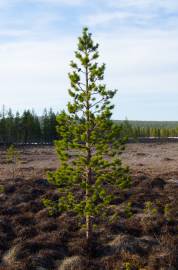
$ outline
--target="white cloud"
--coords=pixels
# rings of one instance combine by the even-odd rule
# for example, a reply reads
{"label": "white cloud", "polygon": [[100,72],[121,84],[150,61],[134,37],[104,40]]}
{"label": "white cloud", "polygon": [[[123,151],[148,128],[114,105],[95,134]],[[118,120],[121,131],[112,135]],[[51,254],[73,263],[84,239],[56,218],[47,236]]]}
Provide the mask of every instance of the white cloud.
{"label": "white cloud", "polygon": [[[143,30],[136,33],[130,33],[122,37],[119,32],[113,32],[109,34],[99,34],[93,37],[100,43],[101,60],[106,63],[106,82],[109,88],[119,88],[119,93],[115,101],[121,103],[128,98],[132,97],[140,99],[150,95],[152,96],[164,94],[170,96],[177,93],[178,89],[178,58],[177,54],[178,48],[178,39],[174,32],[150,32],[145,34]],[[5,44],[0,46],[0,84],[1,104],[5,104],[14,108],[34,107],[37,111],[41,111],[42,108],[52,106],[59,109],[64,108],[68,98],[67,90],[69,83],[67,76],[70,60],[74,58],[73,52],[76,47],[76,38],[70,37],[66,38],[64,37],[59,40],[42,42],[21,42],[10,44]],[[115,109],[115,118],[118,118],[118,105]]]}
{"label": "white cloud", "polygon": [[[154,97],[161,98],[164,93],[164,101],[168,97],[174,96],[174,102],[178,88],[178,32],[175,26],[178,25],[178,21],[174,16],[170,16],[169,21],[165,24],[169,26],[169,31],[163,28],[163,23],[156,25],[154,20],[164,9],[164,12],[174,12],[178,11],[178,2],[172,0],[168,1],[164,0],[136,0],[104,1],[98,0],[94,3],[103,3],[102,7],[97,8],[94,13],[90,13],[93,9],[87,10],[86,15],[81,14],[81,20],[82,24],[87,24],[92,27],[94,39],[101,44],[100,49],[102,59],[106,64],[106,83],[109,88],[119,88],[119,93],[114,102],[121,104],[123,115],[132,118],[132,113],[127,115],[127,110],[131,112],[136,111],[133,105],[133,109],[131,102],[137,100],[146,104],[147,100],[154,102]],[[68,98],[67,89],[69,85],[67,74],[69,70],[69,62],[74,56],[73,52],[76,47],[76,29],[73,29],[75,37],[70,34],[66,38],[63,33],[56,38],[56,24],[60,29],[60,19],[63,30],[65,26],[59,13],[49,12],[44,9],[29,13],[24,12],[21,17],[7,18],[5,23],[2,17],[0,21],[0,37],[3,42],[0,45],[0,87],[1,105],[3,103],[16,109],[21,108],[33,107],[39,112],[46,106],[52,106],[59,109],[64,108]],[[26,2],[54,5],[80,5],[87,2],[84,0],[27,0]],[[22,0],[0,0],[0,9],[16,3],[22,3]],[[149,27],[139,27],[132,24],[133,21],[144,25],[154,21]],[[118,105],[115,109],[115,118],[119,118]],[[98,31],[97,25],[102,26],[102,32]],[[61,15],[66,16],[70,19],[70,12]],[[3,40],[4,37],[8,38],[11,37],[10,41]],[[163,15],[160,15],[163,20],[165,19]]]}
{"label": "white cloud", "polygon": [[24,30],[8,29],[2,29],[4,30],[0,30],[0,38],[14,37],[14,38],[27,36],[29,33],[29,31]]}
{"label": "white cloud", "polygon": [[19,42],[17,43],[0,45],[0,56],[1,60],[0,65],[0,88],[1,104],[15,108],[35,107],[39,111],[46,106],[48,107],[53,105],[59,108],[64,108],[66,102],[68,82],[67,73],[69,69],[69,61],[71,60],[75,42],[71,37],[53,42]]}
{"label": "white cloud", "polygon": [[[87,1],[85,0],[35,0],[36,3],[37,2],[45,4],[49,4],[62,5],[60,4],[65,5],[71,5],[71,6],[83,4],[83,3]],[[27,0],[33,2],[34,0]]]}
{"label": "white cloud", "polygon": [[43,38],[44,37],[48,36],[52,37],[55,31],[52,27],[56,24],[59,24],[59,27],[63,19],[63,16],[61,15],[49,13],[46,11],[41,11],[34,14],[22,14],[22,16],[17,18],[7,18],[7,20],[3,20],[3,18],[0,18],[0,36],[1,40],[8,38],[11,38],[13,41],[13,38],[17,38],[21,40],[33,39],[35,38],[39,40]]}
{"label": "white cloud", "polygon": [[[103,25],[109,24],[114,27],[114,23],[117,21],[119,27],[123,27],[129,25],[131,28],[133,24],[140,26],[150,26],[150,28],[160,27],[160,20],[169,26],[170,25],[176,27],[178,26],[178,19],[176,19],[176,14],[178,11],[178,1],[176,0],[121,0],[117,1],[113,0],[107,1],[104,0],[102,8],[97,11],[91,13],[87,15],[87,19],[84,15],[82,18],[82,22],[86,20],[90,26]],[[110,24],[113,23],[113,25]]]}
{"label": "white cloud", "polygon": [[[86,2],[86,0],[25,0],[25,3],[37,3],[53,5],[66,5],[71,6],[80,5]],[[24,1],[22,0],[0,0],[0,9],[3,9],[11,6],[12,7],[20,3],[20,4],[24,4]]]}
{"label": "white cloud", "polygon": [[148,11],[150,10],[154,10],[158,8],[166,9],[168,11],[174,11],[178,10],[178,4],[177,0],[139,0],[121,0],[117,1],[113,0],[111,0],[107,2],[109,6],[121,8],[135,8],[139,10],[143,10],[143,9]]}
{"label": "white cloud", "polygon": [[119,26],[119,23],[129,22],[131,25],[131,23],[133,20],[138,23],[140,24],[150,20],[153,18],[154,18],[154,14],[149,14],[151,15],[145,14],[137,14],[133,12],[125,11],[119,12],[121,11],[117,11],[113,12],[104,12],[91,14],[86,17],[83,17],[81,21],[83,22],[86,21],[89,26],[93,26],[107,24],[115,20],[117,20]]}
{"label": "white cloud", "polygon": [[121,37],[119,32],[112,33],[100,38],[101,42],[101,51],[104,60],[107,64],[107,80],[112,87],[117,87],[123,91],[129,93],[142,94],[147,92],[148,93],[176,93],[178,90],[178,57],[177,53],[178,47],[178,35],[174,32],[150,31],[146,33],[144,31],[136,32],[131,33],[130,31],[127,35]]}

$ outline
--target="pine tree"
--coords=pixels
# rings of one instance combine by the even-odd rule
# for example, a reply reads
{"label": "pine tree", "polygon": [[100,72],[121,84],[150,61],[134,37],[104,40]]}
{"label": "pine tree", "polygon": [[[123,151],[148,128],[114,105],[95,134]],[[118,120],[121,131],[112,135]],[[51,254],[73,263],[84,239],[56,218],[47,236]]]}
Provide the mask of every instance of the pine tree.
{"label": "pine tree", "polygon": [[21,132],[22,134],[21,129],[21,119],[20,114],[17,110],[14,120],[14,124],[15,130],[14,140],[13,144],[14,142],[17,143],[21,143]]}
{"label": "pine tree", "polygon": [[[106,86],[102,82],[104,78],[105,64],[100,65],[96,62],[99,56],[98,49],[98,44],[94,44],[92,37],[87,28],[84,28],[81,36],[78,41],[78,49],[75,54],[77,62],[70,61],[72,70],[69,76],[71,87],[68,91],[72,101],[68,103],[68,113],[63,112],[57,117],[58,127],[57,127],[60,138],[56,143],[56,146],[60,161],[60,168],[54,173],[49,173],[49,181],[57,185],[62,192],[56,207],[58,211],[65,211],[72,210],[83,217],[85,217],[86,235],[89,245],[92,240],[94,220],[105,212],[113,197],[110,191],[113,188],[122,188],[127,187],[130,183],[130,179],[127,168],[123,168],[119,156],[123,148],[123,140],[121,136],[121,127],[113,123],[111,119],[113,106],[111,100],[117,92],[115,91],[107,90]],[[51,202],[46,201],[46,204],[51,205]]]}
{"label": "pine tree", "polygon": [[11,143],[13,143],[14,137],[15,133],[14,135],[15,130],[14,125],[14,117],[11,109],[10,108],[7,114],[6,123],[6,129],[7,135],[6,133],[7,138],[6,139],[8,144]]}
{"label": "pine tree", "polygon": [[48,143],[50,142],[49,136],[50,128],[49,117],[47,109],[45,107],[44,112],[42,118],[42,130],[43,138],[43,142]]}
{"label": "pine tree", "polygon": [[0,125],[0,135],[1,141],[2,143],[6,143],[7,141],[6,142],[7,138],[7,134],[6,121],[6,114],[5,105],[3,105],[2,110]]}
{"label": "pine tree", "polygon": [[53,111],[52,108],[50,108],[48,117],[49,119],[49,142],[54,142],[52,141],[56,140],[57,136],[56,129],[57,122],[56,119],[56,115]]}
{"label": "pine tree", "polygon": [[[57,117],[58,125],[58,131],[60,138],[56,143],[57,150],[61,164],[58,170],[54,173],[49,174],[49,180],[62,189],[64,196],[60,197],[58,203],[57,207],[59,211],[67,210],[71,210],[85,217],[86,223],[86,238],[90,244],[92,239],[94,217],[103,214],[113,197],[109,191],[109,186],[121,188],[128,186],[130,179],[128,175],[128,169],[122,167],[121,162],[118,156],[123,148],[123,142],[120,136],[121,128],[113,123],[111,119],[113,106],[110,101],[117,92],[107,90],[105,85],[100,82],[104,79],[105,64],[100,65],[95,61],[99,58],[98,48],[98,44],[94,44],[91,35],[85,27],[78,43],[78,49],[75,53],[77,63],[71,61],[71,67],[73,71],[69,73],[69,77],[71,84],[71,89],[69,89],[69,94],[72,99],[68,104],[68,114],[63,112]],[[79,192],[82,191],[82,197],[75,193],[76,186]]]}

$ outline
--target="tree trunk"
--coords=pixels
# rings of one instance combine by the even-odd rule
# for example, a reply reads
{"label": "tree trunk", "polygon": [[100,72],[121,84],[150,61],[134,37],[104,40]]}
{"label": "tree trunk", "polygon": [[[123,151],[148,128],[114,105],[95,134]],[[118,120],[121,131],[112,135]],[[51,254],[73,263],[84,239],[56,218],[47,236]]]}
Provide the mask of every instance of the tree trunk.
{"label": "tree trunk", "polygon": [[[93,230],[92,219],[90,215],[88,214],[86,214],[86,235],[87,243],[89,251],[90,251],[92,242]],[[89,168],[88,171],[87,180],[87,184],[91,185],[91,179],[92,181],[91,177],[92,173],[91,175],[91,168]],[[90,195],[88,190],[88,186],[86,189],[86,203],[88,199],[89,199]],[[88,153],[88,157],[90,160],[90,150]]]}
{"label": "tree trunk", "polygon": [[[87,96],[86,101],[86,119],[87,125],[86,136],[86,140],[87,158],[87,165],[86,170],[87,170],[86,189],[86,204],[88,200],[90,198],[91,194],[89,194],[88,185],[90,186],[92,182],[92,172],[91,168],[89,164],[91,159],[91,155],[90,136],[90,106],[89,87],[88,68],[88,66],[86,66],[85,74],[86,76],[86,92]],[[91,216],[90,214],[86,214],[86,237],[88,248],[89,254],[91,250],[92,239],[93,233],[93,228]],[[86,58],[87,56],[88,52],[86,50]]]}
{"label": "tree trunk", "polygon": [[92,230],[92,221],[91,216],[87,215],[86,216],[86,237],[88,245],[89,246],[91,246],[92,238],[93,231]]}

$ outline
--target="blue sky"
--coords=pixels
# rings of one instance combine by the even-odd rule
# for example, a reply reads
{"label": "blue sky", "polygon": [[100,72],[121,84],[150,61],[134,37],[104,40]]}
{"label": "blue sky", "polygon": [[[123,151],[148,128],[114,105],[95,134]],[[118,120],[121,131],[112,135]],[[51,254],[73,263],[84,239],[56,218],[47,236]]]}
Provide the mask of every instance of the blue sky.
{"label": "blue sky", "polygon": [[109,88],[118,89],[118,94],[113,100],[115,107],[113,115],[114,119],[147,120],[178,120],[178,0],[90,0],[0,0],[0,106],[4,104],[15,111],[27,108],[34,108],[38,114],[41,114],[44,107],[51,107],[59,111],[64,108],[68,100],[67,90],[69,86],[67,74],[69,70],[69,61],[74,58],[74,51],[76,47],[77,38],[80,34],[83,26],[88,26],[95,40],[100,43],[101,61],[106,62],[106,70],[105,81]]}

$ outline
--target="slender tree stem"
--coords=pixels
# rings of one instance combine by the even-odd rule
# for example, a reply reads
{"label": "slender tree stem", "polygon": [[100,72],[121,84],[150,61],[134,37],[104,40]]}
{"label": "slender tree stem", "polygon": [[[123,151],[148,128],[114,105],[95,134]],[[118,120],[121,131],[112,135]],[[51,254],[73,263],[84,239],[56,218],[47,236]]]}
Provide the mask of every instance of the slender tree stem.
{"label": "slender tree stem", "polygon": [[[89,81],[88,74],[88,67],[86,64],[85,74],[86,72],[86,91],[87,95],[86,100],[86,117],[87,127],[86,134],[87,140],[86,140],[87,158],[87,170],[86,189],[86,205],[88,201],[90,196],[88,186],[90,186],[92,181],[92,173],[90,165],[91,156],[90,137],[90,114],[89,109],[90,111],[89,93],[89,84],[88,79]],[[88,214],[86,214],[86,237],[89,245],[91,244],[92,238],[92,223],[91,216]],[[86,52],[86,57],[87,55],[87,50]]]}

